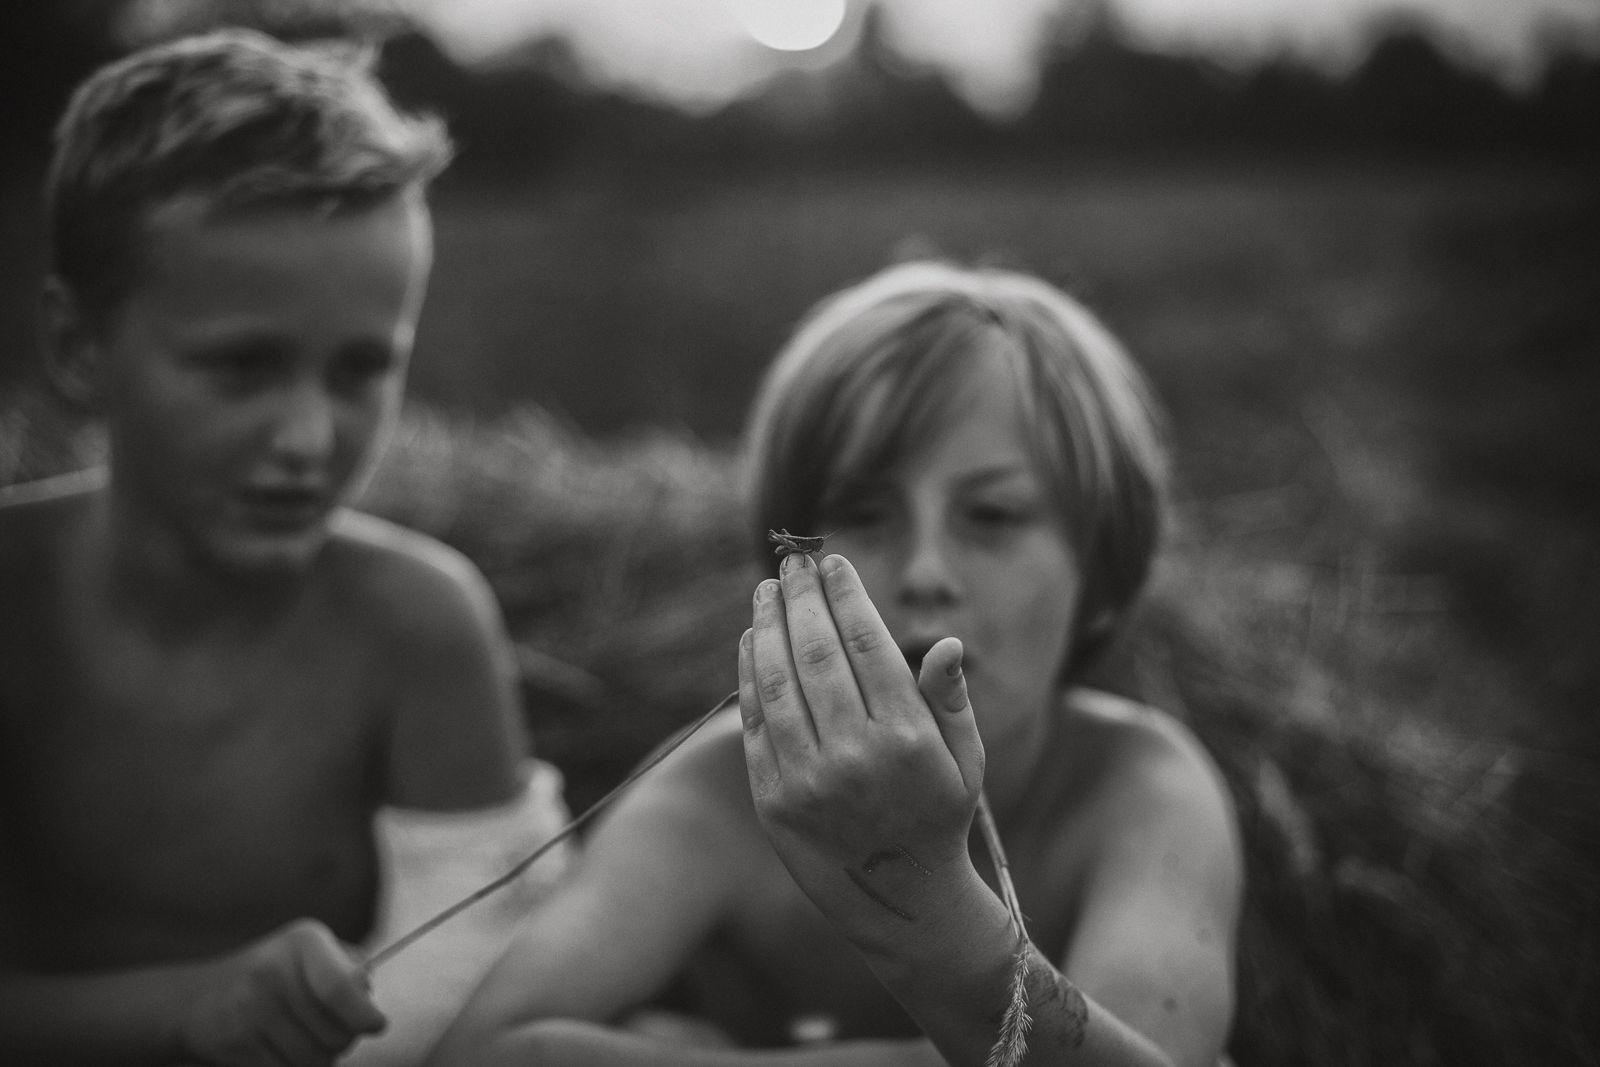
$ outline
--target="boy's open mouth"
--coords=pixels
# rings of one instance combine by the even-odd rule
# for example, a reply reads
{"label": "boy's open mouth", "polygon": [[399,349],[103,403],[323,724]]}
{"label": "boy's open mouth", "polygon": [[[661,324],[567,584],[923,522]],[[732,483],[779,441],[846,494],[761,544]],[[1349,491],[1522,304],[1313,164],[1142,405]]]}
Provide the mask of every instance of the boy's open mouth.
{"label": "boy's open mouth", "polygon": [[252,520],[257,524],[269,529],[290,530],[303,528],[318,521],[326,510],[326,495],[316,488],[283,486],[279,487],[246,487],[240,494]]}
{"label": "boy's open mouth", "polygon": [[900,648],[914,676],[919,675],[922,663],[928,651],[942,638],[926,637],[914,637],[900,642]]}

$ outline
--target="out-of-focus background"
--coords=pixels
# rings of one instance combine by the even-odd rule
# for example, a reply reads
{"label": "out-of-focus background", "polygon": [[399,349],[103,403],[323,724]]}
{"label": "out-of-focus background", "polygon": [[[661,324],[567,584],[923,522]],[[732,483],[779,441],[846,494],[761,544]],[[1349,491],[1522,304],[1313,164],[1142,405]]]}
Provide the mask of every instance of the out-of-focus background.
{"label": "out-of-focus background", "polygon": [[1252,850],[1236,1059],[1253,1063],[1600,1063],[1595,1034],[1600,817],[1600,333],[1600,5],[1591,0],[720,0],[71,0],[5,5],[0,32],[0,484],[92,460],[96,440],[37,389],[31,308],[46,255],[38,193],[52,122],[72,84],[97,63],[148,41],[231,22],[295,37],[368,41],[395,96],[448,118],[461,154],[435,190],[438,261],[411,376],[414,405],[366,501],[464,548],[490,575],[520,643],[538,741],[566,770],[575,805],[595,795],[667,729],[731,687],[732,649],[750,581],[731,449],[764,364],[814,300],[896,259],[927,254],[1027,268],[1079,295],[1127,341],[1171,411],[1180,511],[1139,658],[1143,693],[1193,721],[1228,773]]}

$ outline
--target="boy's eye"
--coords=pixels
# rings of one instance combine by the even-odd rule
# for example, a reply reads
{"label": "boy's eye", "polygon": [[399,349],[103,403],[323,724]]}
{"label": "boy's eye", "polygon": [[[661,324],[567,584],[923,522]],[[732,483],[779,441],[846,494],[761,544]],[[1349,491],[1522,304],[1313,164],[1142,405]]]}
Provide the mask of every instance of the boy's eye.
{"label": "boy's eye", "polygon": [[819,512],[819,524],[829,529],[844,529],[869,530],[883,526],[895,519],[897,502],[894,492],[875,480],[849,482],[823,500]]}
{"label": "boy's eye", "polygon": [[216,378],[228,389],[246,388],[269,381],[283,364],[283,353],[277,346],[263,342],[249,342],[203,351],[196,356],[194,362],[206,373]]}
{"label": "boy's eye", "polygon": [[394,367],[396,362],[393,352],[386,347],[377,345],[354,346],[341,353],[332,366],[331,373],[336,382],[341,385],[357,387],[388,374]]}
{"label": "boy's eye", "polygon": [[1037,512],[1036,508],[1018,503],[986,502],[975,502],[966,507],[965,516],[968,521],[977,526],[984,528],[1002,528],[1023,525],[1031,521]]}

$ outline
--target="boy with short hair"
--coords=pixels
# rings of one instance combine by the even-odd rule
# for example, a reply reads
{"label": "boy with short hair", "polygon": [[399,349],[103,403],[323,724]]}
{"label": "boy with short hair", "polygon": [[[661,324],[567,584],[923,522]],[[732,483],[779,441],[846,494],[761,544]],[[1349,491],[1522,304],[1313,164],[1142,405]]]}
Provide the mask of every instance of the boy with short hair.
{"label": "boy with short hair", "polygon": [[432,254],[425,185],[448,162],[449,144],[437,122],[402,116],[349,54],[287,46],[255,33],[231,30],[148,49],[100,71],[78,90],[62,122],[47,188],[55,257],[42,305],[44,349],[53,381],[106,420],[111,448],[108,472],[0,493],[0,1044],[5,1062],[324,1064],[385,1022],[350,946],[373,934],[386,871],[372,821],[379,808],[418,809],[478,837],[493,824],[492,853],[518,854],[560,823],[550,772],[526,782],[513,659],[492,594],[467,560],[431,539],[344,509],[396,414]]}

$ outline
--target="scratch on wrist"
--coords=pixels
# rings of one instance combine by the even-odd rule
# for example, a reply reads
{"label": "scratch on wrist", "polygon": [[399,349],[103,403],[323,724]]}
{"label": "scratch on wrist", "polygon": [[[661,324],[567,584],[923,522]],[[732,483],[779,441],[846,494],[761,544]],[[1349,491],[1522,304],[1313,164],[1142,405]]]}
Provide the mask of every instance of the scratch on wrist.
{"label": "scratch on wrist", "polygon": [[888,848],[871,854],[862,862],[860,874],[848,867],[844,868],[846,874],[857,888],[867,897],[904,921],[916,922],[918,917],[915,913],[894,903],[867,881],[865,876],[870,876],[887,864],[906,864],[921,877],[928,877],[932,872],[901,845],[895,844]]}
{"label": "scratch on wrist", "polygon": [[859,875],[849,868],[843,868],[846,874],[857,888],[870,899],[901,919],[908,922],[917,922],[916,914],[897,906],[875,890]]}

